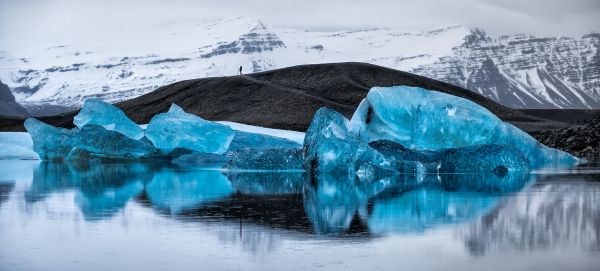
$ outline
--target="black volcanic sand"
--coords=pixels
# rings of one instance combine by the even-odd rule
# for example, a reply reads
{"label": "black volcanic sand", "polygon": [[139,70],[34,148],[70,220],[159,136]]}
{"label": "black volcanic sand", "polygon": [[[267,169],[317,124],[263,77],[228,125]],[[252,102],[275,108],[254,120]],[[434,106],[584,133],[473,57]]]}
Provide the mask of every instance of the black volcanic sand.
{"label": "black volcanic sand", "polygon": [[[414,74],[364,63],[333,63],[297,66],[239,76],[205,78],[183,81],[168,85],[140,97],[116,104],[120,108],[134,121],[141,124],[148,123],[153,116],[159,113],[166,112],[172,103],[176,103],[186,111],[210,120],[224,120],[266,127],[299,131],[305,131],[310,123],[315,111],[322,107],[329,107],[350,118],[359,103],[373,86],[393,86],[402,85],[415,86],[447,93],[469,99],[485,107],[502,119],[528,131],[535,131],[564,127],[565,123],[529,115],[523,112],[503,106],[489,99],[466,89]],[[72,120],[77,111],[50,117],[39,117],[42,121],[56,126],[68,128],[73,127]],[[24,131],[21,118],[0,118],[0,131]]]}
{"label": "black volcanic sand", "polygon": [[547,146],[568,151],[579,157],[582,157],[597,161],[600,157],[600,116],[599,116],[583,125],[573,125],[561,129],[549,130],[538,132],[533,132],[532,135],[539,141]]}

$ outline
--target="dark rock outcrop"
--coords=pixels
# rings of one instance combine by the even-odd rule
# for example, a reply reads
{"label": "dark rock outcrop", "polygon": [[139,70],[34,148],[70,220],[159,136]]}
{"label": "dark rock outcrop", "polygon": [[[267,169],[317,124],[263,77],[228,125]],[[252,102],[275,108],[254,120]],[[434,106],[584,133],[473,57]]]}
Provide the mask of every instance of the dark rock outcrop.
{"label": "dark rock outcrop", "polygon": [[0,81],[0,115],[5,116],[13,116],[24,117],[28,115],[28,113],[26,109],[18,103],[16,101],[8,86],[4,84]]}

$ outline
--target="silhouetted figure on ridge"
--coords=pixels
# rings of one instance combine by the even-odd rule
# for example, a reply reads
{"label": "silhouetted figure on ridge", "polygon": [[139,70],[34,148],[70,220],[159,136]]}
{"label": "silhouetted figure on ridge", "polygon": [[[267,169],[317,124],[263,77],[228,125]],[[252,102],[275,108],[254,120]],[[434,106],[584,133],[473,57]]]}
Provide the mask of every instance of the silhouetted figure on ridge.
{"label": "silhouetted figure on ridge", "polygon": [[239,69],[239,74],[242,75],[242,66],[240,66]]}

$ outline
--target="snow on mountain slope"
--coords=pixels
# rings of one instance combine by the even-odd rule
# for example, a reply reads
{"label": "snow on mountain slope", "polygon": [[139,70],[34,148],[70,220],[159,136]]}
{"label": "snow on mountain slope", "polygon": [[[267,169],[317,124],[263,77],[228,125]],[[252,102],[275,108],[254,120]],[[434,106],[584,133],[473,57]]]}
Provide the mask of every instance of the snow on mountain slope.
{"label": "snow on mountain slope", "polygon": [[255,72],[301,64],[354,61],[370,63],[416,73],[468,88],[508,106],[519,108],[600,108],[600,62],[598,53],[600,34],[587,35],[578,40],[571,38],[540,38],[524,35],[491,37],[481,31],[458,26],[423,32],[404,32],[383,28],[354,31],[323,32],[268,27],[258,20],[242,18],[228,18],[206,24],[187,21],[161,26],[133,40],[113,40],[100,44],[79,40],[71,42],[53,41],[23,50],[16,56],[0,50],[0,77],[11,89],[18,101],[29,108],[51,105],[72,108],[80,106],[87,97],[99,97],[111,102],[121,101],[141,95],[166,84],[182,80],[202,77],[234,75],[241,64],[245,72]]}

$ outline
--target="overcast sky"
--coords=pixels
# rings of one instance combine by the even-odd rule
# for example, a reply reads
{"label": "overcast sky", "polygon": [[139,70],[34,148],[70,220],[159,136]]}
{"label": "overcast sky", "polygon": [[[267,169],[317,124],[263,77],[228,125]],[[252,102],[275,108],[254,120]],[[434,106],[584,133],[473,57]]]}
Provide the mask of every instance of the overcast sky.
{"label": "overcast sky", "polygon": [[150,29],[154,26],[182,20],[193,20],[208,21],[227,16],[240,16],[260,19],[268,26],[284,26],[317,30],[346,30],[376,27],[391,27],[403,30],[422,30],[455,25],[463,25],[482,28],[492,34],[529,33],[539,35],[579,36],[590,31],[600,31],[600,0],[390,0],[371,0],[355,1],[333,0],[310,0],[296,1],[274,0],[218,0],[214,1],[200,0],[0,0],[0,49],[23,46],[53,37],[85,38],[92,35],[98,38],[133,37],[142,29]]}

